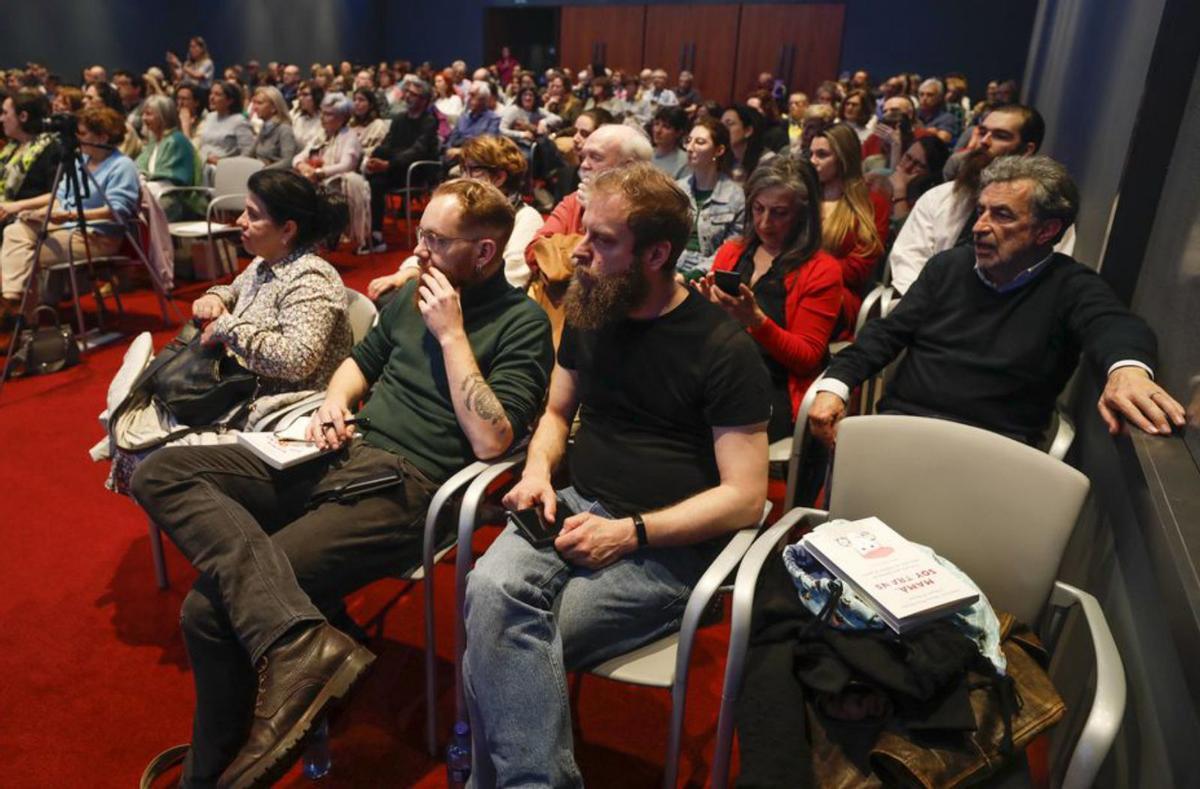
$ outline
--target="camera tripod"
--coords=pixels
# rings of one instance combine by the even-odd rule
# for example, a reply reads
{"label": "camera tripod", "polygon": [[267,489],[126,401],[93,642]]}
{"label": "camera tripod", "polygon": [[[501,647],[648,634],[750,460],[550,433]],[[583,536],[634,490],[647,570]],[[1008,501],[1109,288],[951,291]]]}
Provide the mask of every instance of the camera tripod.
{"label": "camera tripod", "polygon": [[[80,232],[83,241],[85,262],[94,284],[93,260],[83,200],[95,189],[115,219],[116,213],[107,195],[88,169],[73,129],[58,129],[59,142],[63,149],[50,190],[51,198],[40,223],[33,255],[34,265],[22,291],[17,321],[13,331],[0,380],[0,392],[9,378],[17,344],[31,307],[30,301],[34,298],[42,250],[51,232],[66,233],[67,269],[78,331],[77,340],[82,352],[102,344],[90,336],[85,325],[76,272],[78,265],[70,236]],[[173,312],[178,321],[182,323],[182,315],[171,299],[159,274],[150,263],[145,250],[134,234],[129,221],[121,222],[121,232],[150,277],[166,326],[172,325],[169,313]],[[55,212],[58,190],[65,180],[64,203],[70,205],[74,196],[75,227],[52,227],[51,219]],[[114,145],[92,145],[92,147],[116,150]]]}

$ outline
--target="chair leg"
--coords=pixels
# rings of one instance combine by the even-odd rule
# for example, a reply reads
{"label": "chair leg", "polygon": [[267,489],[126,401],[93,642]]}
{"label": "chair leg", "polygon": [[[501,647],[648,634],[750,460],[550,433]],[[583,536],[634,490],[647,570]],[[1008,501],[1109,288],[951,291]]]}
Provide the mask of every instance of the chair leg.
{"label": "chair leg", "polygon": [[166,567],[161,532],[154,520],[148,520],[150,543],[157,585],[160,590],[166,590],[169,586],[169,580]]}
{"label": "chair leg", "polygon": [[432,568],[427,568],[423,580],[425,596],[425,675],[426,713],[426,739],[427,749],[431,757],[437,757],[437,723],[436,664],[436,653],[434,617],[434,588]]}

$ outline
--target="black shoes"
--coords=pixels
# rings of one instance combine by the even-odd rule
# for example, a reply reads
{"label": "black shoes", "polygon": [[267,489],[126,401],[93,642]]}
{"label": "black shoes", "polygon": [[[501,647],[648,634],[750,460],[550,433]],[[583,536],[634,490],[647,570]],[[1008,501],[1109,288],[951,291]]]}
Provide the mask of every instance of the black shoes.
{"label": "black shoes", "polygon": [[245,745],[222,774],[218,784],[219,789],[239,789],[268,786],[285,774],[301,753],[306,736],[323,713],[332,703],[345,697],[375,659],[374,655],[336,628],[323,622],[306,630],[281,645],[272,647],[258,662],[258,691],[253,722]]}

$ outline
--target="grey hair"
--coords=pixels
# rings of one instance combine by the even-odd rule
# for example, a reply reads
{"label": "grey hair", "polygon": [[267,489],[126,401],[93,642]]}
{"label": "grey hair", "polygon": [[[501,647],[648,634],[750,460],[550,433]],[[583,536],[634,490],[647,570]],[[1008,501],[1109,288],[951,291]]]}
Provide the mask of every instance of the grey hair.
{"label": "grey hair", "polygon": [[944,95],[946,91],[944,83],[939,79],[935,77],[931,77],[921,82],[919,88],[925,88],[930,86],[934,86],[938,88],[939,94]]}
{"label": "grey hair", "polygon": [[260,86],[254,92],[254,96],[261,95],[265,96],[275,109],[276,124],[291,124],[290,112],[287,104],[280,90],[273,86]]}
{"label": "grey hair", "polygon": [[490,85],[486,81],[480,80],[473,80],[469,92],[471,94],[476,94],[490,98],[492,94]]}
{"label": "grey hair", "polygon": [[154,110],[161,120],[164,132],[179,127],[179,121],[178,110],[173,99],[161,94],[153,94],[147,96],[144,103],[146,107]]}
{"label": "grey hair", "polygon": [[780,264],[786,272],[804,263],[820,248],[822,242],[820,185],[815,170],[804,157],[790,153],[773,157],[760,163],[748,177],[743,185],[746,209],[742,238],[752,241],[759,241],[754,222],[753,207],[757,197],[768,190],[783,189],[791,194],[796,215],[795,225],[785,243],[785,250],[780,257]]}
{"label": "grey hair", "polygon": [[413,75],[411,79],[406,74],[405,83],[406,89],[409,89],[424,97],[428,98],[432,92],[432,88],[429,83]]}
{"label": "grey hair", "polygon": [[614,142],[618,145],[623,163],[642,161],[649,162],[653,157],[653,147],[644,131],[639,127],[620,124],[605,124],[592,133],[591,138],[596,138],[598,142]]}
{"label": "grey hair", "polygon": [[345,118],[349,118],[353,110],[352,100],[343,93],[337,92],[332,92],[325,95],[320,105],[322,110],[328,110],[340,115]]}
{"label": "grey hair", "polygon": [[992,184],[1028,180],[1033,183],[1032,205],[1035,216],[1040,220],[1057,219],[1062,220],[1064,230],[1074,223],[1078,211],[1079,199],[1078,188],[1065,167],[1060,163],[1045,155],[1020,156],[1009,155],[997,158],[983,170],[981,177],[981,189]]}

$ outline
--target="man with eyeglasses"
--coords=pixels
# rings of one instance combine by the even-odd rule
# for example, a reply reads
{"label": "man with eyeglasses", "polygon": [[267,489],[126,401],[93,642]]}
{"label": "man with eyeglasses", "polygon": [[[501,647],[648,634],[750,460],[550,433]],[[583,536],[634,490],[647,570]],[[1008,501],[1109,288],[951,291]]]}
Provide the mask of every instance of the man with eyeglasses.
{"label": "man with eyeglasses", "polygon": [[[1002,156],[1029,156],[1037,153],[1044,136],[1045,126],[1040,113],[1031,106],[1012,104],[993,109],[978,125],[966,152],[961,156],[957,174],[953,180],[931,188],[916,202],[895,241],[888,260],[892,275],[891,284],[901,295],[905,294],[931,257],[940,252],[962,245],[969,245],[982,172],[991,162]],[[1072,253],[1074,244],[1074,226],[1068,226],[1053,250],[1068,256]]]}
{"label": "man with eyeglasses", "polygon": [[191,743],[185,763],[182,786],[265,787],[284,774],[299,755],[307,735],[328,705],[345,696],[375,657],[326,619],[341,609],[341,598],[376,579],[413,568],[421,562],[424,516],[438,484],[474,460],[500,458],[527,435],[542,407],[554,358],[546,314],[505,280],[502,251],[514,224],[511,201],[491,184],[459,179],[439,186],[422,217],[417,250],[423,275],[405,286],[331,378],[323,403],[308,422],[307,439],[328,452],[286,470],[275,470],[242,446],[166,448],[141,464],[133,482],[135,498],[178,544],[187,544],[200,577],[183,604],[181,622],[195,676],[197,704]]}
{"label": "man with eyeglasses", "polygon": [[392,119],[388,135],[363,165],[371,193],[371,252],[383,252],[388,249],[382,235],[382,228],[386,194],[389,189],[405,186],[409,166],[415,161],[437,159],[437,118],[428,111],[431,93],[430,84],[414,78],[406,80],[403,96],[407,107],[405,113]]}

